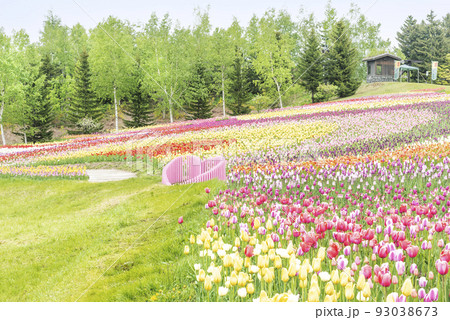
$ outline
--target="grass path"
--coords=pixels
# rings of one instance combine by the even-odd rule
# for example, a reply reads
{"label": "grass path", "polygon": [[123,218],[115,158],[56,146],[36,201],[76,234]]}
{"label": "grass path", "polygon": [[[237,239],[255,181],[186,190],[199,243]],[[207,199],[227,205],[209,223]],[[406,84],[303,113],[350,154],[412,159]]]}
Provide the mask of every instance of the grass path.
{"label": "grass path", "polygon": [[[191,231],[197,231],[208,218],[204,213],[204,203],[208,200],[203,189],[214,184],[223,188],[222,184],[217,181],[185,186],[163,186],[154,178],[140,177],[123,181],[94,184],[87,182],[57,180],[49,181],[18,179],[0,179],[0,255],[2,259],[0,270],[0,301],[74,301],[173,203],[172,207],[154,225],[80,300],[85,301],[146,301],[159,292],[158,299],[169,300],[188,300],[193,297],[189,260],[181,253]],[[183,231],[177,223],[178,216],[184,216]],[[187,190],[177,202],[178,197]]]}

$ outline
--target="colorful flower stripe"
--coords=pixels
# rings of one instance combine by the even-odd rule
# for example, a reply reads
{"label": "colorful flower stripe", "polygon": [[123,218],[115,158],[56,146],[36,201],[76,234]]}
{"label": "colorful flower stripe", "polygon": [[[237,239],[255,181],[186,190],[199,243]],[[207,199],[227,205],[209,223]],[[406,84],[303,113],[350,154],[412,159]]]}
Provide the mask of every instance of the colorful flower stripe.
{"label": "colorful flower stripe", "polygon": [[81,178],[82,177],[87,177],[86,170],[86,166],[76,165],[70,165],[66,166],[39,166],[35,167],[25,166],[0,166],[0,175],[15,176],[45,177]]}

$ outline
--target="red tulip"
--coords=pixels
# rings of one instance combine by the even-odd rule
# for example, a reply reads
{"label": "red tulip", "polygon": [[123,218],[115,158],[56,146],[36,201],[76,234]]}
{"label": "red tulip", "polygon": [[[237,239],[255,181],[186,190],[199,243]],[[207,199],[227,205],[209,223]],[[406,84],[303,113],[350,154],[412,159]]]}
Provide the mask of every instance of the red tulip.
{"label": "red tulip", "polygon": [[255,254],[253,254],[254,247],[249,245],[247,245],[244,252],[246,256],[250,258],[251,257]]}
{"label": "red tulip", "polygon": [[440,259],[447,262],[450,262],[450,250],[447,250],[445,249],[441,251],[440,255]]}
{"label": "red tulip", "polygon": [[327,249],[327,257],[330,259],[332,259],[336,257],[339,253],[339,245],[336,243],[334,242],[333,241]]}
{"label": "red tulip", "polygon": [[390,286],[392,281],[391,275],[388,271],[388,273],[383,274],[380,281],[380,284],[385,287],[389,287]]}
{"label": "red tulip", "polygon": [[178,223],[181,224],[185,221],[183,221],[183,216],[182,216],[178,218]]}
{"label": "red tulip", "polygon": [[381,246],[378,250],[378,254],[380,258],[386,258],[388,254],[388,250],[386,246]]}

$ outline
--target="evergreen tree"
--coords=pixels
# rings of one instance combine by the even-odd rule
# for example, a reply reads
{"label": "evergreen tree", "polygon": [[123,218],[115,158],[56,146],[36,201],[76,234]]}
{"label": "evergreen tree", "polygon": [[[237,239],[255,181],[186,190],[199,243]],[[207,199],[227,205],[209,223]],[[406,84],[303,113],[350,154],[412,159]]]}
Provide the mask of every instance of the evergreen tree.
{"label": "evergreen tree", "polygon": [[438,78],[435,84],[450,85],[450,53],[446,55],[446,59],[445,62],[439,65],[438,66],[438,75],[437,73]]}
{"label": "evergreen tree", "polygon": [[192,74],[191,79],[186,95],[187,105],[185,109],[187,113],[186,117],[193,119],[206,119],[212,116],[211,109],[212,111],[212,106],[210,106],[208,102],[210,94],[209,85],[210,87],[211,80],[204,65],[200,60],[194,65],[194,70]]}
{"label": "evergreen tree", "polygon": [[400,28],[401,32],[397,32],[397,40],[399,44],[400,49],[407,59],[416,59],[417,57],[416,47],[418,38],[418,27],[417,20],[410,15],[406,19],[404,23]]}
{"label": "evergreen tree", "polygon": [[437,61],[440,63],[444,62],[446,53],[446,46],[443,28],[440,21],[436,19],[436,15],[431,11],[427,16],[427,20],[422,22],[419,28],[419,37],[415,46],[417,54],[417,60],[423,61],[417,65],[420,69],[420,73],[424,73],[430,69],[431,61]]}
{"label": "evergreen tree", "polygon": [[333,30],[331,37],[333,45],[331,47],[327,55],[327,62],[325,65],[326,73],[326,81],[330,84],[338,87],[338,96],[342,98],[354,94],[361,83],[356,74],[357,65],[356,56],[356,50],[352,43],[348,34],[346,31],[348,27],[343,19],[341,19],[333,26]]}
{"label": "evergreen tree", "polygon": [[25,132],[28,139],[32,143],[48,141],[52,139],[53,132],[51,130],[51,126],[53,119],[53,111],[50,102],[49,95],[51,88],[51,79],[54,77],[56,68],[52,64],[48,55],[42,59],[42,61],[38,76],[32,84],[29,90],[29,102],[25,117]]}
{"label": "evergreen tree", "polygon": [[318,86],[322,83],[323,72],[323,68],[320,60],[321,56],[321,50],[320,41],[317,35],[316,31],[314,27],[312,27],[309,35],[306,41],[306,46],[301,56],[300,63],[300,68],[301,74],[302,84],[307,90],[311,92],[312,101],[314,104],[314,95],[317,91]]}
{"label": "evergreen tree", "polygon": [[91,74],[88,59],[88,55],[85,50],[80,56],[75,68],[74,81],[74,85],[72,103],[69,108],[68,113],[68,119],[74,127],[80,120],[89,118],[97,122],[102,117],[102,111],[99,107],[93,90],[91,84]]}
{"label": "evergreen tree", "polygon": [[154,124],[153,113],[155,101],[147,94],[144,91],[142,87],[142,81],[138,78],[136,82],[137,83],[135,87],[130,96],[129,103],[124,110],[124,114],[130,117],[130,120],[124,120],[125,126],[131,128],[135,128],[147,126]]}
{"label": "evergreen tree", "polygon": [[236,48],[235,57],[230,76],[230,84],[229,93],[231,96],[232,103],[229,105],[229,109],[232,111],[232,115],[239,115],[246,114],[250,113],[250,108],[244,104],[251,99],[251,93],[250,93],[248,80],[246,76],[246,69],[244,65],[244,56],[242,52],[239,48]]}

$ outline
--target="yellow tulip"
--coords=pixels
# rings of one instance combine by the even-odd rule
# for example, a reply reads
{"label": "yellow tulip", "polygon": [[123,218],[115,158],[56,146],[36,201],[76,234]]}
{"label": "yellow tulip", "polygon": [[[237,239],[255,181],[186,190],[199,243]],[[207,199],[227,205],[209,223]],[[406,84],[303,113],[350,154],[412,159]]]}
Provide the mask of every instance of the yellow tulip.
{"label": "yellow tulip", "polygon": [[257,259],[257,266],[261,269],[265,267],[265,261],[264,256],[260,255],[259,255]]}
{"label": "yellow tulip", "polygon": [[413,286],[410,278],[407,278],[404,282],[402,288],[401,287],[402,294],[406,296],[406,297],[410,296],[413,289]]}
{"label": "yellow tulip", "polygon": [[324,247],[320,247],[318,253],[318,258],[322,261],[324,260],[326,256],[326,252]]}
{"label": "yellow tulip", "polygon": [[230,284],[233,286],[237,285],[238,281],[238,279],[237,275],[235,271],[232,271],[231,275],[230,276]]}
{"label": "yellow tulip", "polygon": [[254,285],[252,283],[248,283],[246,289],[247,289],[247,293],[249,294],[253,294],[255,290]]}
{"label": "yellow tulip", "polygon": [[267,293],[263,290],[262,290],[259,297],[259,301],[262,302],[270,302],[270,300],[267,295]]}
{"label": "yellow tulip", "polygon": [[226,254],[223,258],[223,265],[225,268],[230,267],[233,265],[233,258],[228,254]]}
{"label": "yellow tulip", "polygon": [[248,279],[248,275],[242,272],[240,272],[238,278],[238,285],[241,287],[245,287]]}
{"label": "yellow tulip", "polygon": [[271,219],[268,219],[267,223],[266,221],[266,228],[269,232],[270,231],[273,229],[273,225]]}
{"label": "yellow tulip", "polygon": [[274,279],[274,270],[270,270],[274,268],[266,268],[266,272],[264,276],[264,281],[268,283],[271,283]]}
{"label": "yellow tulip", "polygon": [[292,242],[289,242],[288,246],[287,247],[287,251],[288,255],[293,255],[291,254],[295,253],[295,250],[293,246]]}
{"label": "yellow tulip", "polygon": [[222,278],[221,276],[220,269],[218,268],[214,268],[212,274],[212,282],[217,283],[221,282]]}
{"label": "yellow tulip", "polygon": [[331,295],[326,295],[324,301],[325,302],[334,302],[334,297]]}
{"label": "yellow tulip", "polygon": [[282,268],[281,273],[281,280],[286,283],[287,281],[288,283],[289,279],[288,270],[286,268]]}
{"label": "yellow tulip", "polygon": [[312,263],[312,267],[314,272],[317,272],[321,270],[321,262],[320,258],[313,258]]}
{"label": "yellow tulip", "polygon": [[308,274],[307,266],[303,265],[300,267],[299,278],[303,281],[307,279],[307,272]]}
{"label": "yellow tulip", "polygon": [[240,239],[237,237],[236,236],[235,243],[235,247],[238,247],[239,249],[240,245]]}
{"label": "yellow tulip", "polygon": [[245,257],[244,264],[244,265],[247,269],[251,264],[251,258],[247,257]]}
{"label": "yellow tulip", "polygon": [[349,280],[349,277],[347,273],[345,272],[341,272],[340,279],[340,283],[342,287],[344,287],[348,284]]}
{"label": "yellow tulip", "polygon": [[291,262],[289,266],[288,273],[290,277],[294,277],[297,273],[297,266],[295,262],[296,261],[292,262]]}
{"label": "yellow tulip", "polygon": [[300,286],[302,289],[307,287],[307,280],[300,280],[299,282]]}
{"label": "yellow tulip", "polygon": [[319,302],[319,291],[315,288],[317,287],[313,287],[309,290],[308,295],[308,302]]}
{"label": "yellow tulip", "polygon": [[354,285],[351,283],[347,283],[345,287],[345,296],[347,300],[353,300],[354,296]]}
{"label": "yellow tulip", "polygon": [[272,238],[269,237],[266,241],[267,241],[267,244],[269,249],[273,249],[274,247],[274,243],[272,239]]}
{"label": "yellow tulip", "polygon": [[370,297],[371,293],[370,286],[368,282],[366,282],[362,291],[362,294],[364,298],[366,298]]}
{"label": "yellow tulip", "polygon": [[190,242],[191,244],[195,244],[196,240],[194,235],[191,235],[190,238]]}
{"label": "yellow tulip", "polygon": [[333,284],[335,284],[339,283],[340,279],[339,277],[339,273],[338,270],[333,270],[331,274],[331,282],[332,280]]}
{"label": "yellow tulip", "polygon": [[205,278],[204,286],[205,290],[210,291],[212,288],[212,283],[211,279],[212,280],[210,276],[208,274]]}
{"label": "yellow tulip", "polygon": [[361,273],[359,276],[356,287],[357,287],[357,289],[361,291],[361,289],[362,291],[365,285],[365,281],[366,283],[364,275]]}
{"label": "yellow tulip", "polygon": [[239,257],[235,258],[233,266],[234,266],[234,270],[237,272],[241,271],[243,263],[243,259]]}
{"label": "yellow tulip", "polygon": [[218,239],[219,235],[218,237],[218,232],[216,231],[214,231],[213,235],[213,239]]}
{"label": "yellow tulip", "polygon": [[282,261],[280,256],[276,256],[274,260],[274,266],[277,270],[278,269],[282,268]]}
{"label": "yellow tulip", "polygon": [[249,244],[253,246],[257,245],[256,244],[256,237],[250,237]]}
{"label": "yellow tulip", "polygon": [[271,248],[273,249],[270,249],[268,253],[269,259],[273,261],[274,260],[276,256],[276,252],[275,249]]}
{"label": "yellow tulip", "polygon": [[310,283],[311,286],[317,286],[318,288],[318,278],[317,274],[314,273],[311,278]]}
{"label": "yellow tulip", "polygon": [[204,249],[206,249],[206,250],[210,249],[211,245],[210,246],[210,241],[209,240],[205,240],[204,245]]}
{"label": "yellow tulip", "polygon": [[331,295],[335,293],[334,287],[332,282],[330,281],[326,284],[325,288],[325,292],[327,295]]}
{"label": "yellow tulip", "polygon": [[263,241],[261,245],[261,250],[263,253],[267,253],[269,249],[266,241]]}
{"label": "yellow tulip", "polygon": [[199,272],[198,281],[201,282],[205,281],[206,274],[204,270],[202,269],[200,269]]}
{"label": "yellow tulip", "polygon": [[396,300],[392,293],[390,293],[386,298],[386,302],[396,302]]}
{"label": "yellow tulip", "polygon": [[184,253],[185,255],[189,254],[189,247],[187,244],[184,248]]}
{"label": "yellow tulip", "polygon": [[243,231],[241,233],[241,237],[242,241],[247,242],[249,241],[249,236],[247,232]]}
{"label": "yellow tulip", "polygon": [[255,218],[253,223],[253,227],[256,231],[261,225],[261,222],[259,217],[258,217],[256,218]]}

